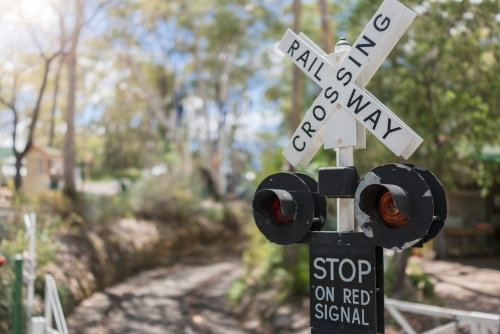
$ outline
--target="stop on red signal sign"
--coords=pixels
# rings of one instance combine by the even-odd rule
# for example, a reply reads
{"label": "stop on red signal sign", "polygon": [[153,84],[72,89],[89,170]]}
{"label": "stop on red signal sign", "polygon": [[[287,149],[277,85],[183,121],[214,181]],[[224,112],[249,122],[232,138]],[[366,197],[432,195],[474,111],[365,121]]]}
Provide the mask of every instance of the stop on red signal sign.
{"label": "stop on red signal sign", "polygon": [[382,248],[374,245],[361,233],[339,233],[333,232],[324,235],[326,240],[317,241],[305,239],[301,242],[310,242],[310,314],[312,333],[332,333],[326,331],[357,333],[384,333],[383,306],[383,269]]}

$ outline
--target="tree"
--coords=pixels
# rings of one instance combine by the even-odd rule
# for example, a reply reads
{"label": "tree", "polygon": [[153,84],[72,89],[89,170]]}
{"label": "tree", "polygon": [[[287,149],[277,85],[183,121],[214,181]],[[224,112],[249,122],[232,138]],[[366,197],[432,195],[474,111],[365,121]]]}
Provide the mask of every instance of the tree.
{"label": "tree", "polygon": [[[6,73],[2,78],[2,86],[0,90],[0,102],[12,112],[12,139],[13,153],[15,157],[15,168],[16,172],[14,180],[15,188],[18,191],[22,185],[22,178],[21,173],[22,161],[32,146],[34,142],[36,128],[40,113],[50,71],[51,63],[60,55],[61,49],[48,51],[51,47],[44,48],[44,44],[39,39],[39,35],[31,23],[26,22],[22,12],[18,14],[27,32],[31,35],[33,43],[38,50],[38,54],[29,52],[17,57],[13,57],[9,62],[14,65],[10,74]],[[24,73],[28,72],[32,72],[34,68],[36,78],[41,78],[41,83],[37,83],[39,89],[34,89],[33,100],[33,105],[29,107],[29,99],[25,95],[21,102],[19,97],[30,82],[38,82]],[[26,138],[22,138],[20,131],[20,124],[28,122]],[[3,85],[6,81],[10,81],[10,98],[5,95],[5,89]],[[24,77],[28,82],[22,82]],[[21,144],[25,147],[20,148]]]}
{"label": "tree", "polygon": [[74,25],[69,38],[69,48],[65,56],[65,61],[68,71],[68,88],[66,118],[66,129],[64,151],[64,191],[69,197],[73,198],[76,196],[76,192],[74,179],[75,157],[75,149],[74,140],[75,134],[74,126],[75,102],[77,75],[76,73],[77,49],[81,31],[84,24],[84,5],[83,0],[75,0],[75,16]]}
{"label": "tree", "polygon": [[[261,21],[273,23],[276,18],[268,8],[261,4],[254,4],[243,1],[179,1],[173,4],[157,1],[127,3],[115,10],[121,19],[111,32],[111,38],[118,42],[117,52],[132,74],[127,80],[131,92],[144,101],[149,111],[175,152],[176,159],[172,163],[172,170],[181,174],[192,169],[192,161],[202,170],[212,184],[213,196],[217,199],[224,200],[227,188],[227,169],[231,163],[232,138],[238,126],[238,120],[245,110],[246,93],[250,80],[258,69],[257,65],[261,55],[255,52],[269,31],[258,25]],[[138,16],[144,29],[139,33],[130,23],[131,14]],[[138,48],[145,40],[154,45],[154,51]],[[185,108],[181,110],[175,102],[179,95],[184,95]],[[177,65],[175,59],[189,59],[182,65]],[[151,74],[143,69],[155,68],[155,72]],[[189,146],[197,148],[191,151]],[[253,35],[247,33],[251,30]]]}
{"label": "tree", "polygon": [[[74,124],[75,112],[75,99],[77,88],[77,61],[78,55],[77,51],[82,30],[84,26],[89,24],[104,7],[111,2],[107,1],[93,3],[96,8],[94,9],[90,8],[91,1],[79,0],[73,0],[75,10],[70,12],[74,14],[73,21],[73,27],[70,33],[63,30],[62,34],[68,37],[68,49],[64,56],[64,60],[67,67],[68,81],[67,106],[66,114],[65,118],[66,122],[66,129],[64,149],[64,173],[63,177],[64,183],[64,192],[71,198],[75,198],[76,192],[74,177],[75,159],[75,128]],[[62,16],[66,15],[60,11],[61,22],[65,20]],[[89,12],[88,17],[85,17],[85,9]],[[65,25],[61,24],[61,29],[64,29]]]}
{"label": "tree", "polygon": [[321,32],[322,42],[324,50],[328,55],[334,52],[334,42],[335,44],[334,38],[335,34],[333,34],[333,30],[331,26],[331,21],[327,5],[326,0],[318,0],[318,5],[320,13],[321,19]]}
{"label": "tree", "polygon": [[0,102],[10,109],[13,115],[13,128],[12,133],[13,153],[16,159],[15,164],[16,172],[14,182],[16,191],[20,189],[22,185],[22,178],[21,173],[22,161],[33,145],[36,126],[41,107],[41,102],[45,92],[47,82],[47,78],[50,70],[50,66],[52,62],[59,53],[59,51],[50,56],[41,55],[43,59],[42,81],[38,90],[35,104],[29,113],[29,117],[31,120],[28,129],[27,139],[23,149],[19,150],[17,147],[20,143],[18,132],[18,127],[20,120],[20,111],[18,108],[18,103],[16,97],[18,88],[18,74],[14,74],[11,97],[9,101],[0,95]]}
{"label": "tree", "polygon": [[[448,188],[461,187],[488,187],[499,174],[494,172],[499,165],[484,162],[481,158],[481,152],[486,144],[498,145],[499,115],[500,96],[496,93],[500,87],[493,74],[499,72],[500,47],[493,40],[500,32],[494,13],[498,13],[500,6],[497,2],[467,2],[457,3],[452,1],[436,2],[410,1],[407,5],[419,14],[401,40],[369,84],[367,88],[422,137],[424,141],[409,162],[419,164],[433,171]],[[388,161],[407,162],[400,158],[396,158],[371,136],[366,140],[371,149],[360,151],[356,158],[359,164],[368,169],[379,163]],[[368,1],[361,1],[357,5],[349,22],[353,34],[359,34],[378,5]]]}
{"label": "tree", "polygon": [[[429,2],[413,0],[405,4],[419,14],[401,40],[369,84],[367,88],[422,137],[424,141],[409,161],[395,157],[372,136],[367,136],[367,145],[371,146],[369,150],[359,151],[355,157],[358,168],[367,169],[389,161],[422,165],[435,173],[448,189],[459,187],[488,189],[498,178],[499,163],[482,161],[481,153],[485,145],[499,145],[498,134],[500,127],[500,97],[498,93],[500,85],[494,73],[499,73],[500,48],[496,40],[500,30],[496,15],[500,10],[500,3],[491,1],[475,2],[464,1],[459,3],[452,1]],[[398,297],[403,297],[411,292],[405,272],[409,254],[409,249],[394,256],[394,294]],[[358,35],[379,4],[364,0],[357,3],[348,22],[352,35]]]}

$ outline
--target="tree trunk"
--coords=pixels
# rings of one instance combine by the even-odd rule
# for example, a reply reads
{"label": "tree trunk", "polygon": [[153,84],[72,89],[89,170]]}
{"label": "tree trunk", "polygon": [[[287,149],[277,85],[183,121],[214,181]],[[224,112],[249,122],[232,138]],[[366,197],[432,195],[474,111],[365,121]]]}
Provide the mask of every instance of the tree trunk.
{"label": "tree trunk", "polygon": [[332,33],[332,28],[330,24],[331,20],[328,11],[326,0],[318,0],[318,4],[321,18],[322,30],[321,37],[322,35],[322,42],[324,50],[328,55],[334,52],[334,48],[333,44],[334,40],[334,37]]}
{"label": "tree trunk", "polygon": [[55,125],[55,115],[57,107],[57,98],[59,89],[59,85],[60,73],[62,67],[63,61],[62,57],[59,62],[58,66],[55,79],[55,84],[53,96],[52,101],[52,106],[50,122],[50,126],[49,137],[48,146],[51,147],[53,146],[54,137]]}
{"label": "tree trunk", "polygon": [[[293,66],[292,91],[292,106],[290,111],[288,127],[288,134],[290,139],[291,137],[298,126],[300,122],[300,117],[302,97],[301,86],[301,78],[302,74],[300,68],[297,66]],[[296,275],[299,264],[299,244],[291,244],[283,248],[283,263],[288,272],[291,272],[294,278],[293,286],[296,287],[298,275]],[[293,30],[296,34],[300,34],[301,0],[294,0],[293,5],[294,20],[293,25]],[[285,162],[287,171],[292,172],[294,167],[289,163]]]}
{"label": "tree trunk", "polygon": [[16,172],[15,177],[14,179],[16,192],[21,188],[22,184],[22,180],[21,171],[23,155],[17,155],[15,156],[16,158],[15,166]]}
{"label": "tree trunk", "polygon": [[[293,66],[292,97],[292,106],[290,111],[288,127],[288,134],[289,138],[291,137],[298,126],[300,122],[300,116],[302,105],[301,82],[302,74],[300,68],[297,66]],[[294,0],[293,4],[294,20],[293,26],[293,30],[296,34],[300,34],[301,0]],[[294,168],[286,161],[286,169],[291,172]]]}
{"label": "tree trunk", "polygon": [[39,89],[37,99],[31,115],[31,122],[28,128],[28,134],[25,146],[22,151],[18,151],[16,148],[18,141],[18,133],[17,135],[19,120],[19,114],[15,105],[15,83],[13,91],[14,91],[13,98],[11,103],[7,103],[2,99],[0,97],[0,101],[11,109],[13,113],[13,117],[12,148],[16,160],[15,164],[16,174],[14,179],[16,191],[20,189],[22,185],[22,178],[21,174],[22,160],[30,150],[33,144],[35,135],[36,126],[40,111],[41,103],[44,93],[47,81],[48,74],[50,70],[50,64],[57,55],[57,53],[50,57],[43,56],[45,59],[45,68],[41,85]]}
{"label": "tree trunk", "polygon": [[408,262],[408,260],[411,254],[411,249],[406,249],[400,252],[395,252],[393,259],[394,263],[394,283],[392,293],[392,297],[396,299],[404,299],[411,296],[415,294],[415,290],[409,278],[406,273],[406,269]]}
{"label": "tree trunk", "polygon": [[67,127],[65,137],[64,160],[64,191],[69,197],[74,198],[76,194],[76,191],[74,179],[75,155],[74,140],[74,125],[75,103],[76,81],[76,58],[75,54],[68,54],[67,67],[68,65],[68,78],[69,82],[68,97],[68,103],[66,117],[66,123]]}
{"label": "tree trunk", "polygon": [[75,0],[76,12],[76,19],[74,28],[72,32],[71,41],[71,45],[66,56],[66,60],[68,69],[68,102],[66,116],[66,122],[67,128],[65,136],[64,161],[64,193],[74,200],[76,197],[76,191],[74,178],[75,156],[74,137],[75,133],[74,126],[75,104],[76,85],[77,75],[76,70],[77,50],[78,42],[83,22],[83,4],[82,0]]}

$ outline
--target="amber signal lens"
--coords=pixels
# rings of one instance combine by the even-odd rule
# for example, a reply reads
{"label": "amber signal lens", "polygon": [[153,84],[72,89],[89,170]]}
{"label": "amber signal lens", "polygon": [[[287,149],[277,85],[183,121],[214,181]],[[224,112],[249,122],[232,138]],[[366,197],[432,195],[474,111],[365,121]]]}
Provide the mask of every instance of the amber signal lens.
{"label": "amber signal lens", "polygon": [[389,190],[385,189],[380,193],[378,201],[378,210],[382,219],[384,224],[390,227],[396,228],[400,227],[404,225],[408,222],[410,218],[402,214],[397,208],[394,202],[394,200]]}
{"label": "amber signal lens", "polygon": [[292,217],[289,217],[284,214],[282,210],[281,204],[279,198],[275,196],[272,202],[272,215],[275,222],[279,225],[284,226],[288,226],[292,224],[294,220]]}

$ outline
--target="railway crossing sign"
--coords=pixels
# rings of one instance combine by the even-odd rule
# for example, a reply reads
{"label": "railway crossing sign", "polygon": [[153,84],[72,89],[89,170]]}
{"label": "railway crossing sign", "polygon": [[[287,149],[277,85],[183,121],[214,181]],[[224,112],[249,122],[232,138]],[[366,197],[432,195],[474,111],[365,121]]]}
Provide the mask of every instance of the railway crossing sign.
{"label": "railway crossing sign", "polygon": [[[335,53],[327,54],[302,33],[298,35],[288,30],[278,45],[279,49],[323,89],[308,111],[282,153],[291,164],[307,166],[322,144],[326,149],[337,148],[337,166],[319,168],[317,181],[310,176],[300,173],[275,173],[265,178],[257,188],[252,204],[254,217],[257,227],[269,241],[282,245],[304,243],[309,245],[310,283],[310,314],[311,334],[358,333],[384,333],[383,248],[398,250],[422,245],[436,236],[443,227],[447,214],[446,194],[438,178],[426,168],[409,164],[386,164],[373,168],[361,181],[353,162],[353,149],[365,148],[365,130],[370,131],[396,155],[408,159],[424,140],[365,88],[367,84],[417,15],[396,0],[385,0],[351,48],[344,39],[337,43]],[[327,198],[337,198],[337,232],[322,231],[327,217]],[[363,232],[354,232],[355,217]]]}
{"label": "railway crossing sign", "polygon": [[[345,128],[345,123],[350,124],[346,130],[356,134],[353,118],[372,133],[395,154],[407,160],[424,140],[368,91],[363,88],[387,56],[417,14],[395,0],[385,0],[358,38],[351,49],[341,54],[332,54],[337,57],[343,56],[343,60],[334,65],[331,55],[326,55],[304,35],[298,36],[289,29],[277,47],[323,89],[307,112],[304,118],[288,143],[283,153],[291,165],[307,165],[323,143],[335,141],[335,130]],[[337,123],[328,122],[331,116],[336,114]],[[348,146],[357,146],[351,141]],[[325,128],[326,124],[335,128]],[[330,148],[336,145],[330,144],[326,146]]]}

